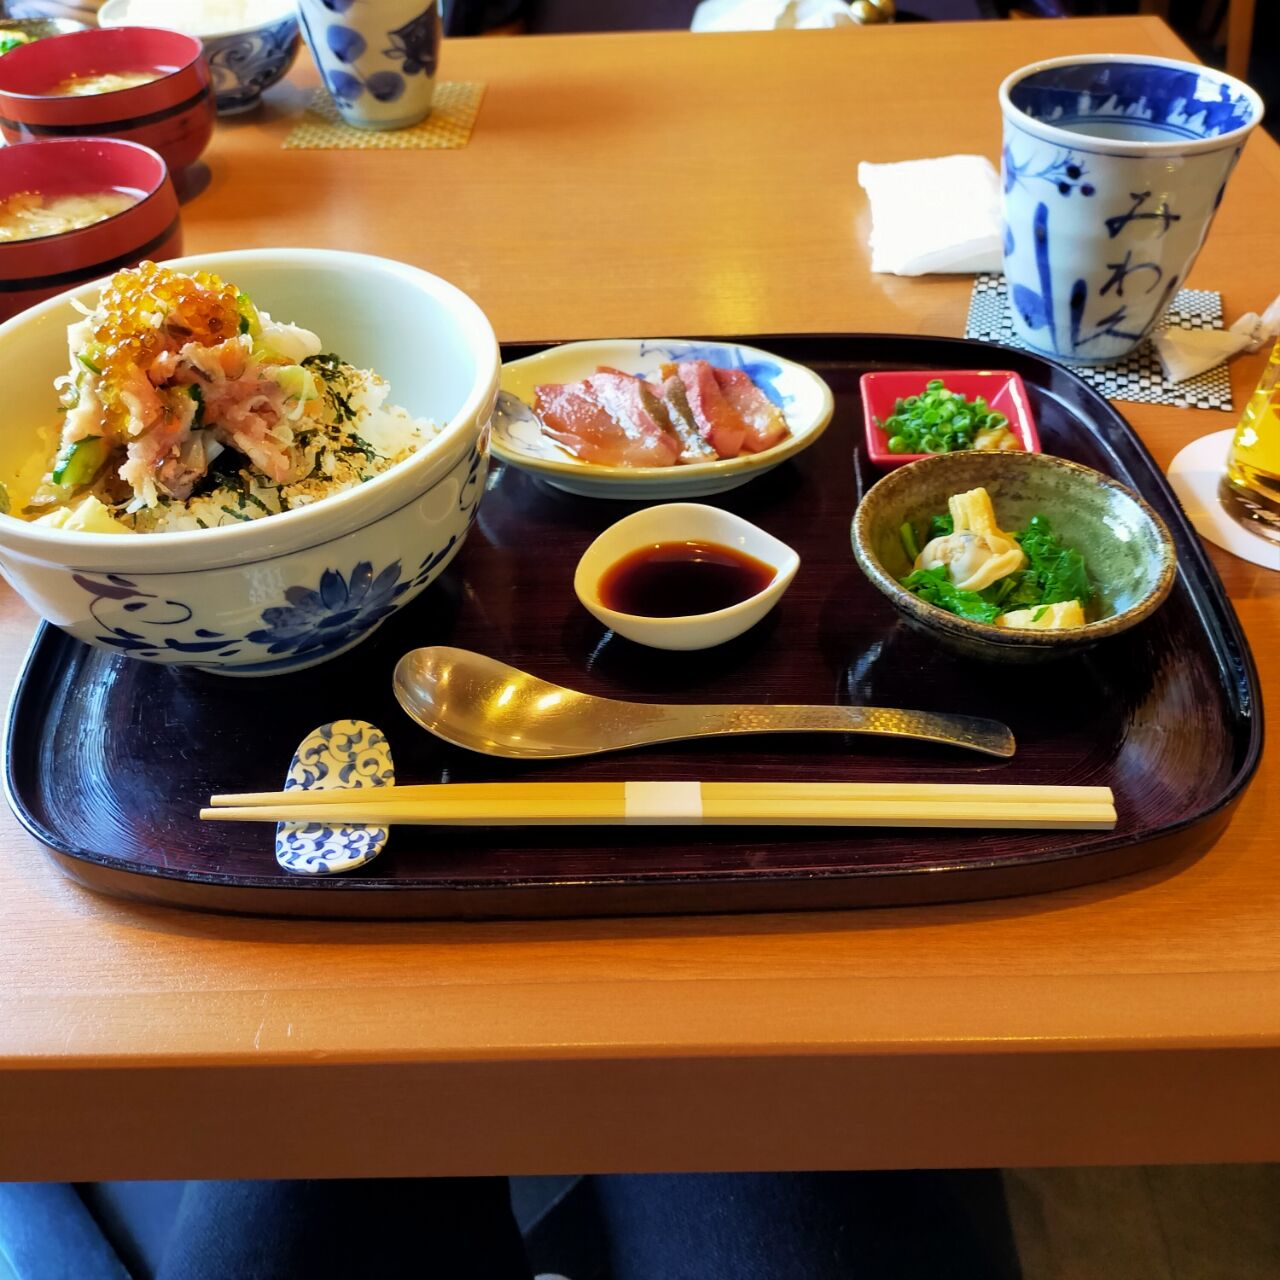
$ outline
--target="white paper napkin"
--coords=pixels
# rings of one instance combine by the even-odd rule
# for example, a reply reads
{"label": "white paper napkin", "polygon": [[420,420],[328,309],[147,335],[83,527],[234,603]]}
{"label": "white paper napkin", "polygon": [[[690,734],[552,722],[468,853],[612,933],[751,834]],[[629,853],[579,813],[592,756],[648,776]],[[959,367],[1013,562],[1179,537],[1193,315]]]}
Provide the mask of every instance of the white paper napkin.
{"label": "white paper napkin", "polygon": [[1280,295],[1278,295],[1260,316],[1254,312],[1245,313],[1229,327],[1232,332],[1245,334],[1247,338],[1247,350],[1251,352],[1256,351],[1280,334]]}
{"label": "white paper napkin", "polygon": [[825,28],[856,24],[849,5],[843,0],[703,0],[694,12],[690,30],[696,32]]}
{"label": "white paper napkin", "polygon": [[859,163],[858,180],[867,193],[872,212],[871,269],[875,272],[912,276],[933,273],[999,272],[1002,268],[1002,215],[999,179],[993,164],[983,156],[956,155],[939,158],[885,164]]}
{"label": "white paper napkin", "polygon": [[1280,334],[1280,296],[1260,315],[1253,312],[1246,313],[1225,330],[1191,331],[1172,326],[1156,331],[1152,338],[1167,379],[1174,383],[1185,381],[1222,363],[1244,350],[1255,351]]}
{"label": "white paper napkin", "polygon": [[1248,336],[1225,330],[1188,331],[1175,325],[1154,332],[1152,342],[1159,356],[1166,377],[1170,383],[1179,383],[1217,366],[1244,349],[1248,342]]}

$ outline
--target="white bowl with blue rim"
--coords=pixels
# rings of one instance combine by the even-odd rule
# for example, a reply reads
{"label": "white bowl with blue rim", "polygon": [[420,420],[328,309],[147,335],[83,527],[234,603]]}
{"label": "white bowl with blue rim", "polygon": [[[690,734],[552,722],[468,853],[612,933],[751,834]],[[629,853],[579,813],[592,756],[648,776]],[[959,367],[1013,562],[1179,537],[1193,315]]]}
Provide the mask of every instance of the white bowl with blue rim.
{"label": "white bowl with blue rim", "polygon": [[280,81],[292,66],[301,42],[294,0],[256,0],[245,9],[253,12],[253,21],[234,25],[202,22],[198,6],[184,6],[176,0],[105,0],[98,14],[99,26],[139,25],[169,27],[200,38],[211,70],[217,111],[223,115],[237,114],[259,106],[263,91]]}
{"label": "white bowl with blue rim", "polygon": [[[170,265],[180,271],[207,270],[238,286],[274,317],[315,329],[327,349],[389,381],[389,401],[437,425],[439,432],[411,456],[366,482],[303,508],[228,526],[169,533],[90,533],[47,527],[0,513],[0,570],[25,601],[46,620],[85,642],[132,658],[235,675],[259,676],[311,667],[351,648],[428,586],[460,550],[485,487],[487,430],[498,386],[499,352],[492,328],[477,304],[448,282],[408,265],[367,255],[311,249],[260,249],[175,259]],[[0,481],[10,487],[43,449],[36,432],[57,422],[53,379],[66,372],[67,325],[78,318],[71,302],[96,303],[101,280],[43,302],[0,325],[0,385],[5,386],[6,430],[0,434]]]}
{"label": "white bowl with blue rim", "polygon": [[1063,57],[1036,63],[1014,72],[999,87],[1003,118],[1004,262],[1015,330],[1021,342],[1041,355],[1073,363],[1107,363],[1125,356],[1147,338],[1186,279],[1249,134],[1263,118],[1263,102],[1249,86],[1209,67],[1160,58],[1118,53]]}
{"label": "white bowl with blue rim", "polygon": [[[502,365],[500,400],[493,421],[492,448],[495,455],[511,465],[535,474],[559,489],[582,496],[636,500],[663,500],[705,496],[730,490],[764,474],[814,443],[830,423],[835,403],[826,381],[808,368],[765,351],[737,343],[657,338],[593,340],[569,343]],[[604,366],[642,377],[655,378],[662,363],[701,358],[718,367],[744,370],[785,417],[790,434],[770,449],[733,458],[661,467],[608,466],[580,460],[544,434],[532,410],[535,389],[539,384],[577,382]]]}

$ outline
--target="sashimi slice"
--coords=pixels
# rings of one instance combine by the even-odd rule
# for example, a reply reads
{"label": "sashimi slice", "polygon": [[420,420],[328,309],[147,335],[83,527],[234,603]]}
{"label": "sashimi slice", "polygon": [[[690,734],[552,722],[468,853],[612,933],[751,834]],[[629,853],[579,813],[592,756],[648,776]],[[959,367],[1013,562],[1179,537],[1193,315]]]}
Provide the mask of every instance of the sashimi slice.
{"label": "sashimi slice", "polygon": [[682,443],[681,462],[691,462],[715,460],[718,456],[714,448],[700,434],[681,379],[673,372],[663,383],[662,392],[664,403],[673,428]]}
{"label": "sashimi slice", "polygon": [[683,384],[691,411],[699,432],[712,446],[721,458],[737,457],[742,450],[747,433],[747,425],[729,403],[720,389],[712,366],[705,360],[681,361],[674,365],[665,364],[660,368],[664,379],[674,372]]}
{"label": "sashimi slice", "polygon": [[634,376],[614,371],[602,371],[593,375],[586,380],[601,405],[622,428],[629,440],[642,441],[653,451],[654,460],[646,463],[633,463],[628,465],[670,466],[677,462],[680,452],[680,443],[674,432],[657,396],[647,384]]}
{"label": "sashimi slice", "polygon": [[626,375],[597,374],[582,382],[571,384],[548,384],[536,386],[534,409],[546,434],[581,460],[602,465],[629,467],[673,466],[679,453],[678,441],[668,432],[664,432],[641,403],[639,390]]}
{"label": "sashimi slice", "polygon": [[661,429],[676,437],[680,463],[715,460],[718,455],[709,443],[700,435],[679,378],[673,375],[661,388],[636,375],[627,374],[607,366],[597,366],[597,374],[609,374],[632,379],[638,384],[641,402]]}
{"label": "sashimi slice", "polygon": [[726,400],[746,424],[747,432],[743,445],[743,452],[761,452],[780,442],[789,432],[785,418],[744,370],[713,367],[714,376]]}

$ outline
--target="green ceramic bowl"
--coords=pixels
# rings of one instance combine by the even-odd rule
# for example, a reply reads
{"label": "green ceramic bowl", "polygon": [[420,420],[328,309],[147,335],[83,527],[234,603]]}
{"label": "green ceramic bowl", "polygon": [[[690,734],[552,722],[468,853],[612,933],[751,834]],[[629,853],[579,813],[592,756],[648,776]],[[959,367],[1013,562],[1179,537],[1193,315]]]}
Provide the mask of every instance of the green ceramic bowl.
{"label": "green ceramic bowl", "polygon": [[[1165,525],[1149,506],[1129,489],[1095,470],[1045,454],[957,452],[923,459],[893,471],[867,491],[854,516],[852,535],[855,558],[870,580],[912,623],[936,636],[940,642],[973,656],[1001,660],[1033,660],[1075,653],[1132,627],[1154,612],[1171,591],[1176,571],[1175,549]],[[1064,544],[1081,552],[1098,593],[1089,613],[1096,619],[1081,627],[1060,630],[1008,629],[964,619],[925,602],[898,583],[913,567],[900,539],[899,529],[907,520],[919,527],[932,515],[946,512],[948,497],[981,486],[989,491],[1002,529],[1023,529],[1032,515],[1044,515]]]}

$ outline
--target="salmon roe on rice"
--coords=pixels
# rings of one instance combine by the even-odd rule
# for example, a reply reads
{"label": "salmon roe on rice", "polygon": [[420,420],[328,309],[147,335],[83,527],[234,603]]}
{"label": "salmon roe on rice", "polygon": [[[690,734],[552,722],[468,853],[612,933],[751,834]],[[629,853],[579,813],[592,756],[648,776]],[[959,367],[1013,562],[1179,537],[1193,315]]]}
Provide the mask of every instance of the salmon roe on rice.
{"label": "salmon roe on rice", "polygon": [[133,368],[147,369],[166,349],[177,349],[189,341],[211,347],[239,334],[238,290],[210,273],[198,271],[185,276],[147,260],[134,269],[117,273],[102,292],[92,332],[91,358],[104,377],[103,391],[109,401],[113,387]]}

